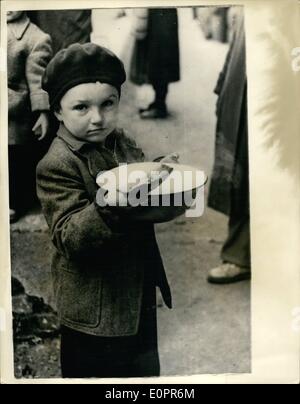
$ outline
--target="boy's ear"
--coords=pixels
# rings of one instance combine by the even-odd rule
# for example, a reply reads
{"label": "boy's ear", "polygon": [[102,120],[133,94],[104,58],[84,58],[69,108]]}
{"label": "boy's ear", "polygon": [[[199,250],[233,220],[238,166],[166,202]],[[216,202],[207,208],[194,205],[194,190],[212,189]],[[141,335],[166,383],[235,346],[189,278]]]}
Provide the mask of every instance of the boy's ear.
{"label": "boy's ear", "polygon": [[61,113],[61,111],[62,110],[58,109],[54,111],[54,114],[58,121],[61,122],[63,121]]}

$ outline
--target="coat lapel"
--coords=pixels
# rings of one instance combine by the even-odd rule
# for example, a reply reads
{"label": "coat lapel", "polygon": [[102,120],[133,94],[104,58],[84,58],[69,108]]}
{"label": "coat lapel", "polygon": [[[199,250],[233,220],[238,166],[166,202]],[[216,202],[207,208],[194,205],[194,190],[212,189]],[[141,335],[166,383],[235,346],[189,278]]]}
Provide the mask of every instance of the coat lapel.
{"label": "coat lapel", "polygon": [[122,130],[116,130],[110,135],[108,137],[106,141],[105,147],[96,147],[95,145],[76,139],[62,124],[58,132],[58,136],[67,143],[68,146],[78,157],[83,158],[87,161],[89,171],[92,177],[96,179],[98,175],[101,171],[106,171],[111,170],[117,167],[121,164],[127,164],[144,161],[144,155],[141,149],[139,149],[133,141],[125,135]]}
{"label": "coat lapel", "polygon": [[79,153],[87,160],[88,164],[89,171],[92,177],[96,179],[101,171],[108,171],[118,166],[116,159],[114,159],[113,154],[108,150],[104,149],[99,151],[94,148],[87,148]]}

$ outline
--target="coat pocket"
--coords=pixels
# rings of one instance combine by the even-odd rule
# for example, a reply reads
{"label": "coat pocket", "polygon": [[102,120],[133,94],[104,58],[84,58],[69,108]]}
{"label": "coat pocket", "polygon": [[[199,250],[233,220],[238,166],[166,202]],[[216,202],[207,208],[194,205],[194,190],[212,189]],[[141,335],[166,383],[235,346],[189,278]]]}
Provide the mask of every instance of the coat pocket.
{"label": "coat pocket", "polygon": [[95,328],[100,324],[101,314],[102,280],[96,277],[91,277],[83,273],[74,272],[63,270],[61,272],[62,279],[61,286],[62,284],[61,293],[61,317],[64,322],[75,325]]}

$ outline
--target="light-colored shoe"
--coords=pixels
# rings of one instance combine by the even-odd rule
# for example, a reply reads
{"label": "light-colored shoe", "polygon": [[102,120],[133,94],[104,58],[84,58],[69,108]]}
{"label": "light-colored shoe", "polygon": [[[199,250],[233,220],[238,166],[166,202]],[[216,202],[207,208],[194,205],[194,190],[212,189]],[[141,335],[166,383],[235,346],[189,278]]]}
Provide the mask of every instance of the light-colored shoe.
{"label": "light-colored shoe", "polygon": [[211,270],[208,277],[208,282],[215,284],[229,284],[251,279],[251,271],[247,268],[243,268],[233,264],[228,263],[224,263],[218,267]]}

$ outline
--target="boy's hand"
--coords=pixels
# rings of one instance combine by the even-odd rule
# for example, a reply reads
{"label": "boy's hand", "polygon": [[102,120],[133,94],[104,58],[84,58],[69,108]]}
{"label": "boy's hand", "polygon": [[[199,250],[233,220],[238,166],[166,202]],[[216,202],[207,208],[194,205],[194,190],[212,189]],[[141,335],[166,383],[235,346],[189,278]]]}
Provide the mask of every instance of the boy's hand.
{"label": "boy's hand", "polygon": [[114,193],[107,193],[107,194],[104,199],[108,206],[116,207],[119,208],[126,209],[130,208],[128,205],[127,195],[124,194],[124,193],[117,191]]}
{"label": "boy's hand", "polygon": [[169,155],[168,155],[161,160],[160,163],[166,163],[179,164],[179,160],[180,156],[178,153],[173,153]]}
{"label": "boy's hand", "polygon": [[39,141],[42,141],[46,136],[48,132],[49,128],[49,122],[48,113],[46,112],[41,112],[39,117],[35,125],[32,130],[38,138]]}

